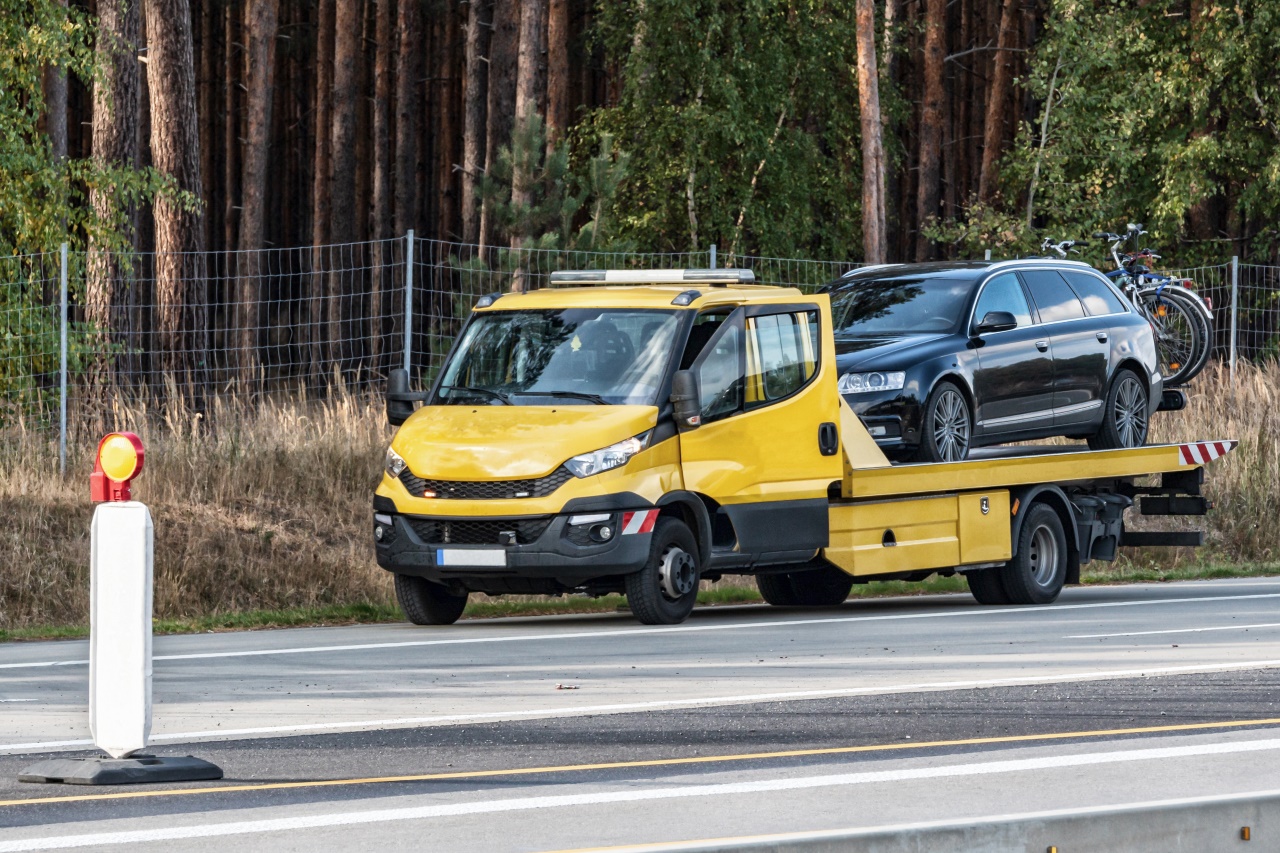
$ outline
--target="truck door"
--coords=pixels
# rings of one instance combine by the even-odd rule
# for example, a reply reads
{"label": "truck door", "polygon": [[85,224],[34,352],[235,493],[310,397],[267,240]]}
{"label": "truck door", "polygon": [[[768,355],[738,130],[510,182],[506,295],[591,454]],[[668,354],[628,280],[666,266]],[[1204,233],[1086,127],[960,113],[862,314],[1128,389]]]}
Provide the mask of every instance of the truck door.
{"label": "truck door", "polygon": [[724,319],[690,365],[698,381],[701,426],[680,435],[684,487],[712,498],[731,522],[741,554],[757,556],[810,551],[828,544],[827,487],[843,475],[836,424],[839,420],[829,308],[821,302],[797,304],[766,304],[741,307]]}

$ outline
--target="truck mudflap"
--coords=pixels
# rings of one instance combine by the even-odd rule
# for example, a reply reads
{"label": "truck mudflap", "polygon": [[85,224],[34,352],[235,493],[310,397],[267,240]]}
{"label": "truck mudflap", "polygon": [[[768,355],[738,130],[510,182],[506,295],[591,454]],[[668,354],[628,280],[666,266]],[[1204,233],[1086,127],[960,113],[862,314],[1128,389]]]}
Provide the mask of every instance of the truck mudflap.
{"label": "truck mudflap", "polygon": [[652,534],[660,511],[656,508],[500,518],[424,516],[398,513],[381,501],[374,502],[374,534],[378,565],[389,571],[438,581],[512,577],[549,579],[571,588],[593,579],[638,572],[648,559]]}

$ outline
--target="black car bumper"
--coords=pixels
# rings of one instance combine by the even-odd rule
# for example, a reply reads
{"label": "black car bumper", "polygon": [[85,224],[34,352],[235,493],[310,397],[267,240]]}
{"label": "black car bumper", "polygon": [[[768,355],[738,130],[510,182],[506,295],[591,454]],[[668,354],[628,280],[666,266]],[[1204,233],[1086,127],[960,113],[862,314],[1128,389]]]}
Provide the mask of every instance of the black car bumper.
{"label": "black car bumper", "polygon": [[913,448],[919,445],[921,413],[920,402],[911,397],[904,396],[900,390],[878,394],[860,394],[843,396],[845,400],[862,421],[879,446],[885,449]]}

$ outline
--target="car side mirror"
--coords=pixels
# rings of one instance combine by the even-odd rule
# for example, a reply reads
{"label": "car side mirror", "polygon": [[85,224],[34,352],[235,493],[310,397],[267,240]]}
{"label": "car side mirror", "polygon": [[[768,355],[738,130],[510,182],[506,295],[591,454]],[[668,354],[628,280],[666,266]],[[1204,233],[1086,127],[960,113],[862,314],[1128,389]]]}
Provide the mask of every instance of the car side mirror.
{"label": "car side mirror", "polygon": [[677,427],[681,432],[697,428],[701,422],[701,414],[697,378],[692,370],[680,370],[675,373],[672,380],[672,390],[670,398]]}
{"label": "car side mirror", "polygon": [[405,369],[401,368],[390,371],[387,382],[386,401],[386,413],[389,424],[397,427],[403,424],[414,412],[414,407],[413,403],[425,399],[425,394],[411,392],[409,384],[409,372]]}
{"label": "car side mirror", "polygon": [[1014,316],[1010,312],[1000,311],[991,311],[984,316],[976,328],[976,333],[980,335],[985,334],[1010,330],[1016,328],[1018,324]]}

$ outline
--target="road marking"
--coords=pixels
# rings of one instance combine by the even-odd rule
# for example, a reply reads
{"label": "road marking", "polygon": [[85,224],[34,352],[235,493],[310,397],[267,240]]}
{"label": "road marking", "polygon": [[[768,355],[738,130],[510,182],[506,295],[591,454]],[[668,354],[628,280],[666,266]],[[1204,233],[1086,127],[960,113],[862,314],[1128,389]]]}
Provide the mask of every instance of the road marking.
{"label": "road marking", "polygon": [[[984,688],[1006,686],[1160,676],[1174,674],[1222,672],[1280,667],[1280,659],[1244,662],[1065,673],[1049,675],[934,682],[737,695],[553,708],[339,722],[305,723],[292,725],[153,734],[149,741],[185,742],[203,739],[228,740],[245,736],[280,735],[357,730],[373,730],[537,718],[575,717],[584,715],[784,701],[795,701],[822,698]],[[0,744],[0,752],[41,750],[92,745],[89,739]]]}
{"label": "road marking", "polygon": [[1280,623],[1259,623],[1259,624],[1173,629],[1150,631],[1101,634],[1071,635],[1064,637],[1064,639],[1104,638],[1190,633],[1242,630],[1246,629],[1280,627]]}
{"label": "road marking", "polygon": [[1280,725],[1280,717],[1256,720],[1224,721],[1132,728],[1001,736],[944,741],[877,744],[768,752],[600,763],[409,775],[255,784],[88,794],[0,801],[0,807],[123,799],[153,798],[290,789],[451,780],[672,766],[757,761],[787,758],[828,756],[876,752],[905,751],[966,746],[1060,741],[1098,737],[1195,732]]}
{"label": "road marking", "polygon": [[[651,634],[676,634],[736,630],[786,628],[811,625],[911,620],[956,617],[1017,615],[1027,613],[1048,614],[1071,610],[1279,598],[1280,593],[1253,594],[1160,599],[1141,601],[1098,602],[1073,604],[1037,605],[1022,607],[982,607],[931,613],[912,613],[869,616],[861,615],[809,619],[775,620],[713,625],[687,625],[659,627],[631,627],[618,629],[550,634],[525,634],[508,636],[476,637],[321,646],[294,647],[160,655],[153,656],[154,662],[326,653],[434,646],[593,639]],[[24,669],[88,665],[88,659],[62,661],[43,661],[0,664],[0,669]]]}
{"label": "road marking", "polygon": [[977,776],[1198,757],[1231,755],[1280,750],[1280,738],[1251,741],[1153,748],[948,765],[739,782],[596,792],[581,794],[526,797],[395,808],[150,829],[40,837],[0,842],[0,853],[141,843],[281,832],[293,832],[323,828],[594,805],[807,790],[836,787]]}

